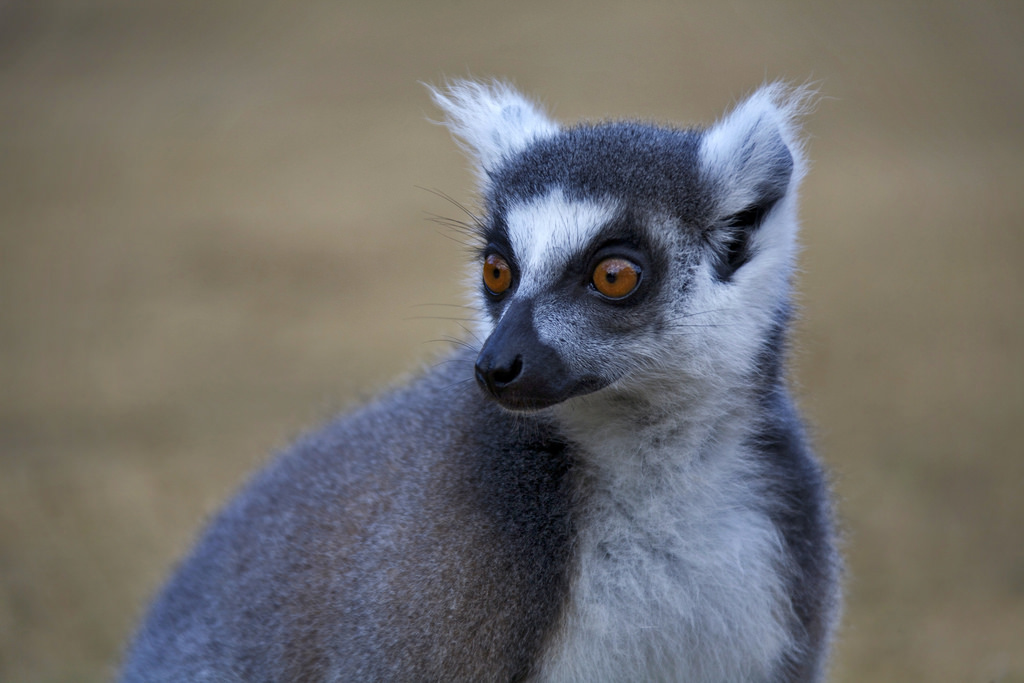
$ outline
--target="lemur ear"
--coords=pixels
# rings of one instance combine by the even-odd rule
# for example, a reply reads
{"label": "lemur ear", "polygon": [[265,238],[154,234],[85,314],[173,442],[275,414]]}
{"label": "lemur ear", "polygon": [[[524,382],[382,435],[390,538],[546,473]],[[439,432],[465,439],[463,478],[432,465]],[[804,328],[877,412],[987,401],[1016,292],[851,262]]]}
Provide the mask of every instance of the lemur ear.
{"label": "lemur ear", "polygon": [[701,165],[706,177],[712,182],[718,201],[719,218],[746,214],[759,219],[799,181],[804,169],[804,162],[798,134],[798,119],[806,111],[813,92],[806,88],[793,89],[780,84],[772,84],[761,88],[704,133],[701,150]]}
{"label": "lemur ear", "polygon": [[434,102],[445,112],[445,124],[476,162],[480,176],[483,180],[501,164],[502,160],[522,149],[535,140],[554,135],[558,130],[557,124],[552,121],[535,105],[508,85],[497,81],[485,83],[462,80],[450,81],[443,89],[430,88]]}

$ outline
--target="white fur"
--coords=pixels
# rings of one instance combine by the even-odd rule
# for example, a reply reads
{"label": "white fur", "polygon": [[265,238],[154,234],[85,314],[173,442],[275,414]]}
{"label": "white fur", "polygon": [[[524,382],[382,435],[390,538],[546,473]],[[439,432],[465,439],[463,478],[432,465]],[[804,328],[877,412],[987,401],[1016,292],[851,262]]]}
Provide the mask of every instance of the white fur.
{"label": "white fur", "polygon": [[798,219],[797,214],[797,189],[807,168],[797,122],[807,110],[814,91],[807,88],[788,88],[781,84],[772,84],[761,88],[706,132],[701,145],[701,165],[706,176],[714,179],[721,195],[719,215],[727,216],[743,209],[754,200],[753,191],[763,180],[770,163],[768,157],[783,144],[792,156],[793,168],[785,194],[752,237],[751,248],[757,256],[735,274],[737,288],[744,291],[743,300],[735,302],[751,312],[764,311],[771,313],[773,302],[785,300],[788,295],[789,280],[797,250]]}
{"label": "white fur", "polygon": [[585,466],[593,495],[581,519],[577,553],[577,573],[572,584],[570,604],[560,631],[545,657],[541,681],[767,681],[789,645],[788,626],[792,614],[779,569],[784,560],[781,538],[761,504],[759,463],[742,445],[751,421],[751,397],[714,371],[715,362],[699,365],[665,359],[662,371],[681,370],[675,379],[638,387],[633,382],[567,402],[553,409],[561,425],[589,453]]}
{"label": "white fur", "polygon": [[[790,609],[777,569],[782,557],[780,537],[764,512],[758,509],[755,462],[736,450],[741,434],[716,434],[713,425],[699,425],[699,412],[673,424],[669,421],[626,437],[618,420],[580,420],[575,434],[594,456],[590,483],[602,490],[585,513],[577,549],[578,567],[563,628],[544,659],[541,681],[765,681],[788,645],[786,622]],[[655,447],[652,442],[680,427],[679,437]]]}
{"label": "white fur", "polygon": [[742,102],[705,133],[701,150],[701,164],[706,173],[720,180],[721,188],[726,190],[721,209],[725,215],[744,209],[754,198],[753,193],[762,174],[771,166],[765,157],[777,146],[777,141],[785,145],[793,156],[794,166],[790,187],[796,187],[807,168],[798,131],[798,119],[808,111],[814,92],[811,88],[791,88],[777,82],[762,87]]}
{"label": "white fur", "polygon": [[561,272],[569,258],[583,250],[616,215],[615,202],[569,201],[559,188],[539,200],[510,208],[506,218],[510,240],[522,271],[522,282],[516,296],[528,296],[548,285],[549,276]]}
{"label": "white fur", "polygon": [[522,149],[536,139],[550,136],[558,132],[558,126],[525,97],[506,84],[496,81],[485,83],[457,80],[450,83],[445,90],[430,88],[434,102],[446,113],[446,124],[476,161],[481,182],[485,182],[487,172],[494,170],[504,158]]}

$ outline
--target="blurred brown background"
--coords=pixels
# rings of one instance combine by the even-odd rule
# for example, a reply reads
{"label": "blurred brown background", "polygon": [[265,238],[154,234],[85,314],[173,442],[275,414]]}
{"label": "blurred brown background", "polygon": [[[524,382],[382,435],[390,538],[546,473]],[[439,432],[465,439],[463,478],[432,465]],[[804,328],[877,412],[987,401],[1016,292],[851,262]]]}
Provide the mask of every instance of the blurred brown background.
{"label": "blurred brown background", "polygon": [[106,681],[141,609],[203,521],[252,470],[300,431],[435,357],[460,330],[443,304],[461,303],[462,251],[424,217],[458,211],[420,186],[472,201],[471,177],[418,82],[470,74],[509,77],[563,118],[638,116],[681,122],[708,122],[764,79],[817,80],[825,97],[807,124],[814,167],[804,186],[803,321],[798,332],[797,381],[821,451],[834,473],[849,556],[848,607],[834,662],[834,681],[1024,681],[1024,198],[1024,4],[1013,2],[588,2],[267,2],[26,0],[0,3],[0,681]]}

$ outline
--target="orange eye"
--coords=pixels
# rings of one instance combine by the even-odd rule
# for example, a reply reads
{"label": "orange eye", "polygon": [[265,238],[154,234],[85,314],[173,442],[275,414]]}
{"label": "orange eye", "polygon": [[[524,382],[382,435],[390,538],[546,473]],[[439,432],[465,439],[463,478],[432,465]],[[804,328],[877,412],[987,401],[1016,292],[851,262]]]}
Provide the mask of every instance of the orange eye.
{"label": "orange eye", "polygon": [[496,295],[501,294],[508,290],[511,285],[512,279],[512,273],[509,264],[500,256],[496,254],[491,254],[485,260],[483,270],[483,282],[488,291]]}
{"label": "orange eye", "polygon": [[640,282],[640,267],[624,258],[613,257],[600,261],[593,274],[593,283],[598,292],[611,299],[621,299],[632,293]]}

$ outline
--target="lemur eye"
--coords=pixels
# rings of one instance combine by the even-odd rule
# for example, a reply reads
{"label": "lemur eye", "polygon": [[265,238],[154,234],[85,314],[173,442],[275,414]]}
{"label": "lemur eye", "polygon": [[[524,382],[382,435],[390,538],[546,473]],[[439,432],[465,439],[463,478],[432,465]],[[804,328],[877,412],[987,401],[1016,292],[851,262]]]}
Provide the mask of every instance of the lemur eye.
{"label": "lemur eye", "polygon": [[603,260],[595,268],[592,279],[594,287],[603,295],[612,299],[621,299],[632,293],[638,285],[640,280],[640,267],[634,263],[623,258],[612,257]]}
{"label": "lemur eye", "polygon": [[490,254],[485,260],[483,270],[483,281],[485,286],[489,292],[495,295],[501,294],[508,290],[512,281],[512,274],[511,269],[507,261],[497,254]]}

